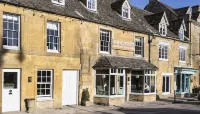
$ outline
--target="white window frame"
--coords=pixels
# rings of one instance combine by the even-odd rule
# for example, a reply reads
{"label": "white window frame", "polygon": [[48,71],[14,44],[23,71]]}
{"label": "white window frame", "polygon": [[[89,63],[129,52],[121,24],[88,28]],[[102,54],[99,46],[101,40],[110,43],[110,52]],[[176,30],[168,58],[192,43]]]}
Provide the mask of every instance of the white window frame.
{"label": "white window frame", "polygon": [[[52,0],[52,3],[59,5],[65,5],[65,0]],[[60,1],[61,1],[61,2],[60,3]]]}
{"label": "white window frame", "polygon": [[[125,81],[126,83],[125,69],[113,69],[109,68],[108,71],[109,69],[109,74],[98,74],[97,75],[96,70],[100,70],[101,69],[97,69],[95,70],[95,74],[94,83],[95,81],[94,88],[94,97],[97,97],[110,98],[125,97],[126,86]],[[110,85],[110,79],[111,75],[122,76],[123,76],[123,95],[110,95],[110,90],[111,92]],[[108,87],[109,85],[109,91],[108,89],[109,94],[107,95],[97,95],[96,92],[96,88],[97,90],[96,85],[96,76],[100,76],[98,75],[105,75],[109,76],[109,82]],[[116,72],[113,72],[114,71]]]}
{"label": "white window frame", "polygon": [[[42,72],[42,71],[50,71],[51,72],[51,82],[49,83],[49,82],[47,82],[45,83],[45,82],[37,82],[37,84],[50,84],[50,95],[39,95],[37,94],[37,100],[51,100],[53,98],[53,70],[37,70],[37,73],[38,73],[38,71]],[[38,75],[37,75],[37,78],[38,78]],[[43,75],[41,74],[41,75]],[[43,77],[41,76],[41,77]],[[41,79],[42,80],[42,79]],[[38,88],[37,88],[38,89]],[[46,89],[46,88],[45,89]]]}
{"label": "white window frame", "polygon": [[[3,45],[3,48],[6,49],[16,50],[20,50],[21,42],[20,44],[21,40],[21,37],[20,39],[21,34],[21,30],[20,32],[21,26],[21,22],[20,15],[16,14],[13,14],[5,12],[3,14],[3,18],[7,18],[7,14],[8,15],[16,16],[18,19],[18,32],[17,30],[18,34],[18,46],[13,46]],[[14,30],[5,29],[3,28],[2,32],[4,32],[4,30],[11,31],[13,32]],[[5,38],[2,38],[2,45],[3,43],[3,39]],[[8,41],[8,37],[7,35],[7,39]],[[14,24],[14,22],[12,23]],[[14,27],[14,25],[12,26]]]}
{"label": "white window frame", "polygon": [[[111,44],[112,36],[112,32],[108,30],[102,29],[100,29],[100,42],[99,46],[99,50],[101,54],[111,54]],[[101,48],[101,41],[104,41],[105,43],[105,40],[101,40],[102,38],[101,37],[102,35],[101,34],[104,34],[102,33],[106,34],[108,33],[109,35],[108,47],[108,51],[102,51]],[[106,32],[107,32],[107,33],[106,33]]]}
{"label": "white window frame", "polygon": [[162,36],[166,36],[167,34],[167,24],[165,23],[160,23],[159,26],[159,32]]}
{"label": "white window frame", "polygon": [[[156,94],[156,88],[157,88],[157,77],[156,77],[156,71],[154,71],[155,73],[153,74],[151,70],[144,70],[144,75],[139,75],[139,76],[143,76],[144,77],[144,80],[143,80],[144,82],[143,83],[145,84],[145,77],[147,81],[147,77],[155,77],[155,87],[154,87],[155,88],[155,91],[150,93],[145,93],[145,92],[142,93],[134,93],[134,92],[129,93],[133,95],[153,95]],[[131,78],[137,75],[133,75],[133,74],[131,74]],[[151,83],[151,78],[150,78],[150,83]],[[130,79],[131,81],[132,79]],[[141,85],[144,86],[144,85]],[[132,89],[130,88],[130,89]],[[148,73],[147,73],[148,72]],[[131,90],[130,90],[131,91]],[[144,91],[144,90],[143,91]]]}
{"label": "white window frame", "polygon": [[[60,48],[61,42],[60,41],[61,37],[60,32],[61,34],[60,29],[61,31],[60,26],[60,22],[51,21],[47,21],[47,39],[46,43],[47,43],[48,43],[48,37],[53,35],[48,35],[48,24],[51,23],[59,25],[58,26],[58,36],[57,43],[58,49],[57,50],[49,49],[48,50],[48,45],[46,44],[47,45],[47,52],[56,53],[60,53]],[[53,40],[54,42],[54,37],[56,36],[53,36]],[[54,32],[54,34],[55,34],[55,33]]]}
{"label": "white window frame", "polygon": [[[162,60],[162,61],[168,61],[169,58],[169,43],[163,43],[163,42],[161,42],[159,43],[159,54],[158,55],[159,55],[159,60]],[[165,54],[166,53],[165,51],[166,51],[165,49],[164,52],[162,52],[162,49],[160,49],[161,46],[163,48],[163,47],[167,47],[167,58],[165,58],[166,55]],[[164,54],[164,58],[162,57],[163,55],[162,54]],[[161,51],[161,52],[160,52]],[[161,54],[161,55],[160,54]]]}
{"label": "white window frame", "polygon": [[[142,37],[136,36],[135,41],[135,55],[139,57],[144,57],[144,37]],[[136,47],[141,47],[142,49],[141,50],[141,54],[136,54]],[[141,45],[138,45],[138,42],[139,40],[140,40],[140,41]],[[137,42],[137,39],[140,39],[138,40]]]}
{"label": "white window frame", "polygon": [[[97,0],[87,0],[87,9],[91,10],[92,11],[97,11]],[[91,9],[89,6],[89,2],[91,2],[91,5]],[[95,3],[96,4],[92,4],[94,1]],[[93,6],[94,5],[96,6]],[[93,9],[93,7],[94,7],[94,8]]]}
{"label": "white window frame", "polygon": [[[162,87],[163,85],[163,80],[164,82],[163,78],[165,78],[165,90],[164,93],[162,89],[162,94],[165,95],[169,95],[171,92],[171,74],[169,74],[163,73],[162,76]],[[169,78],[169,92],[166,92],[167,88],[166,90],[167,85],[167,81],[166,80],[168,76]]]}
{"label": "white window frame", "polygon": [[[179,47],[179,62],[184,63],[186,63],[186,53],[187,51],[186,52],[187,48],[188,47],[180,46]],[[183,53],[184,50],[184,55]],[[185,60],[183,60],[184,58]]]}
{"label": "white window frame", "polygon": [[180,40],[184,41],[185,35],[184,31],[186,30],[183,29],[179,29],[179,36]]}
{"label": "white window frame", "polygon": [[[126,0],[122,6],[121,12],[122,10],[121,14],[123,15],[121,15],[123,19],[131,19],[130,16],[131,9],[128,1]],[[126,17],[125,18],[124,13],[128,13],[128,17]]]}

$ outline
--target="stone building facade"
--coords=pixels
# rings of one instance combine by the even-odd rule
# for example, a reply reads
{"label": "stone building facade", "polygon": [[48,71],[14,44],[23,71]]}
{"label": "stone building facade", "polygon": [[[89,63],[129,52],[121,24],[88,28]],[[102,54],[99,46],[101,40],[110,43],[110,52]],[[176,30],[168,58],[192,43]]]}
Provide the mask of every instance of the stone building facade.
{"label": "stone building facade", "polygon": [[[16,111],[26,111],[26,99],[32,98],[35,99],[35,106],[37,109],[48,108],[57,108],[66,105],[76,105],[80,104],[82,96],[82,91],[87,88],[90,95],[90,101],[97,104],[112,105],[121,104],[127,101],[141,101],[145,102],[156,101],[156,98],[169,97],[173,96],[175,90],[177,95],[181,97],[190,95],[194,86],[199,86],[199,47],[199,33],[200,25],[198,21],[199,17],[199,13],[198,6],[192,7],[197,9],[193,13],[188,10],[190,8],[174,9],[157,0],[151,0],[144,11],[131,5],[128,0],[65,0],[60,2],[56,0],[17,0],[13,1],[7,0],[0,1],[0,33],[2,46],[1,47],[1,59],[0,66],[2,75],[0,79],[1,84],[0,86],[1,90],[0,99],[1,112]],[[164,4],[165,7],[158,7],[160,12],[153,12],[157,9],[150,8],[155,5],[159,6]]]}

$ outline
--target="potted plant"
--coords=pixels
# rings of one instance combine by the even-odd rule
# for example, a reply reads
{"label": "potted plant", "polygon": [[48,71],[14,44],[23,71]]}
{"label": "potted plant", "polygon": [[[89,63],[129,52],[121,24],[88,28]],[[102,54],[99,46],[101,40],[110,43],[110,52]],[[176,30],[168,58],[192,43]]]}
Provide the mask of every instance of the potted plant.
{"label": "potted plant", "polygon": [[85,89],[84,89],[82,93],[81,104],[82,106],[86,106],[86,102],[89,101],[90,96],[89,93],[88,88],[87,88]]}
{"label": "potted plant", "polygon": [[14,84],[12,83],[5,83],[4,86],[6,88],[14,88]]}

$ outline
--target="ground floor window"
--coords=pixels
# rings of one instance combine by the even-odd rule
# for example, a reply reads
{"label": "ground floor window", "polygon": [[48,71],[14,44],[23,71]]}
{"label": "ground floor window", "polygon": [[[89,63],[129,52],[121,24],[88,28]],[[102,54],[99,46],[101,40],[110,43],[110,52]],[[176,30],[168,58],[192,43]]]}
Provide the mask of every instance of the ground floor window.
{"label": "ground floor window", "polygon": [[131,82],[131,93],[155,93],[155,89],[156,85],[155,87],[156,82],[155,71],[151,71],[147,70],[149,71],[132,71]]}
{"label": "ground floor window", "polygon": [[96,95],[108,96],[117,95],[124,95],[125,79],[125,75],[124,77],[125,70],[121,69],[106,69],[102,70],[102,69],[100,70],[96,70]]}
{"label": "ground floor window", "polygon": [[186,74],[179,74],[176,76],[176,80],[177,92],[181,93],[179,92],[189,92],[190,88],[190,76]]}
{"label": "ground floor window", "polygon": [[170,76],[163,76],[163,81],[162,92],[165,93],[170,93]]}
{"label": "ground floor window", "polygon": [[50,70],[39,70],[37,73],[37,94],[38,98],[43,97],[52,97],[52,84],[53,74],[52,72],[54,71]]}

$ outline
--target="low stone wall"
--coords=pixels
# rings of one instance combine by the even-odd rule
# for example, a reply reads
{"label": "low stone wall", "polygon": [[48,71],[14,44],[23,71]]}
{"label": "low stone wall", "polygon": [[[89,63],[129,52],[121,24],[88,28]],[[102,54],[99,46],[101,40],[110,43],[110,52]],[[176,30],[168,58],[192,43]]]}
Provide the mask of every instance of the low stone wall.
{"label": "low stone wall", "polygon": [[53,100],[50,100],[46,101],[37,101],[36,104],[37,105],[36,108],[39,109],[50,109],[54,108],[54,101]]}
{"label": "low stone wall", "polygon": [[119,105],[124,104],[125,100],[125,97],[118,97],[114,98],[104,97],[94,97],[94,103],[96,104],[109,106],[107,105]]}
{"label": "low stone wall", "polygon": [[129,100],[132,101],[136,101],[147,102],[151,102],[156,101],[156,94],[150,95],[136,95],[130,94],[129,96]]}

